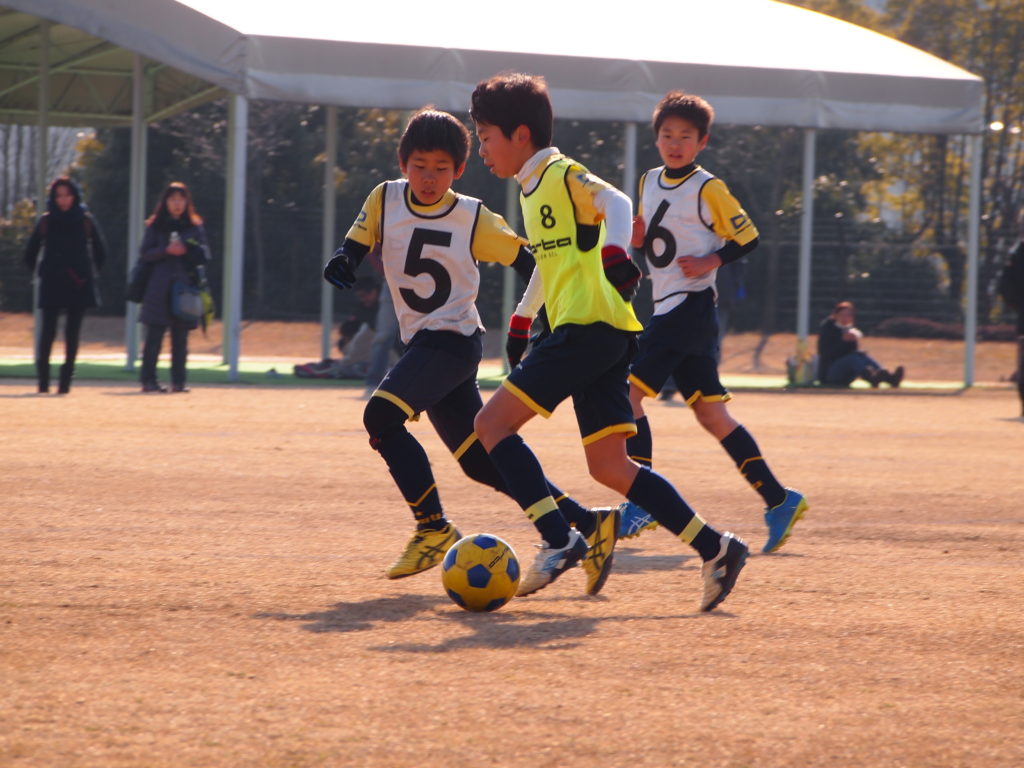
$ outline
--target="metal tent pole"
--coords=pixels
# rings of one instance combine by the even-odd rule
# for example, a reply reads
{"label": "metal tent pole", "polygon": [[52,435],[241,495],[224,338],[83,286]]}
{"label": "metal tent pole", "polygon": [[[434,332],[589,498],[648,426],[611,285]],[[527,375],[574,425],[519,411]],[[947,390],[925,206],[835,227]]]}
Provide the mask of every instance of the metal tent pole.
{"label": "metal tent pole", "polygon": [[983,134],[969,136],[971,160],[968,232],[968,249],[965,314],[964,319],[964,387],[970,387],[974,384],[978,301],[978,286],[982,160],[983,152]]}
{"label": "metal tent pole", "polygon": [[[128,234],[126,260],[126,281],[138,256],[138,250],[141,243],[145,214],[147,135],[145,118],[147,85],[143,57],[137,53],[133,55],[132,109],[128,213]],[[134,370],[138,354],[138,325],[139,305],[133,302],[127,302],[125,316],[126,371]]]}
{"label": "metal tent pole", "polygon": [[248,101],[243,95],[232,95],[229,99],[229,118],[225,208],[225,255],[222,314],[224,363],[228,365],[228,381],[237,381],[240,350],[240,333],[243,285],[244,229],[244,208],[246,189],[246,154],[248,115]]}
{"label": "metal tent pole", "polygon": [[[338,147],[338,139],[337,106],[327,106],[325,131],[324,196],[322,224],[322,264],[325,265],[332,255],[335,248],[336,190],[334,177]],[[327,360],[331,355],[331,335],[333,324],[334,287],[321,279],[321,358]]]}
{"label": "metal tent pole", "polygon": [[[50,22],[45,20],[40,22],[40,63],[37,156],[37,215],[41,215],[46,211],[48,188],[47,178],[50,93]],[[38,308],[39,290],[39,280],[33,277],[33,351],[38,350],[41,331],[42,313]]]}
{"label": "metal tent pole", "polygon": [[813,217],[816,134],[816,129],[808,128],[805,132],[803,163],[803,206],[800,235],[797,302],[797,337],[798,345],[806,344],[809,333],[811,279],[811,258],[813,231]]}

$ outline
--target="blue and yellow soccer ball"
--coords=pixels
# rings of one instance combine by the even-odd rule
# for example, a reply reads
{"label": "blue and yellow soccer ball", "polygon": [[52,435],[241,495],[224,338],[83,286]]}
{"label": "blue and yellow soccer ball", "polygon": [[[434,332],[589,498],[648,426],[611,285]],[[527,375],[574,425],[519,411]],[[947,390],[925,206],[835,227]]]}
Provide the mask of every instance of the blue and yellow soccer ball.
{"label": "blue and yellow soccer ball", "polygon": [[474,534],[459,540],[448,551],[442,563],[442,584],[451,600],[464,609],[475,612],[494,611],[508,602],[514,596],[520,580],[520,567],[514,551],[510,545],[499,537],[489,534]]}

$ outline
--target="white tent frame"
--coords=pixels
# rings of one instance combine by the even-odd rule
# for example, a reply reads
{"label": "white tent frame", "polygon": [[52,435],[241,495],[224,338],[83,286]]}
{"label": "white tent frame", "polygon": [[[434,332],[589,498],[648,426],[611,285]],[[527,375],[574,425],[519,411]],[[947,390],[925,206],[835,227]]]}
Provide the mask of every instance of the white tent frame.
{"label": "white tent frame", "polygon": [[[797,297],[797,337],[804,342],[809,334],[814,165],[817,130],[824,128],[968,134],[971,150],[964,386],[974,383],[984,85],[979,78],[920,51],[860,27],[771,0],[722,0],[733,20],[761,12],[776,14],[777,23],[808,30],[800,46],[776,46],[773,57],[750,51],[757,64],[736,63],[744,42],[725,51],[734,59],[719,60],[722,44],[716,38],[688,46],[689,61],[624,56],[625,44],[613,48],[624,58],[607,58],[601,41],[571,52],[523,51],[517,45],[530,39],[513,25],[469,50],[449,40],[450,47],[428,48],[390,40],[286,38],[275,29],[250,31],[230,13],[231,4],[215,0],[49,0],[4,0],[3,5],[40,18],[39,128],[44,134],[49,125],[50,83],[48,34],[52,24],[65,24],[132,50],[132,147],[129,198],[129,243],[140,242],[144,187],[147,84],[142,55],[205,80],[229,92],[230,117],[225,227],[225,275],[222,301],[225,330],[224,357],[230,380],[238,379],[243,270],[245,147],[249,98],[263,98],[328,104],[327,158],[337,157],[336,105],[415,108],[429,101],[443,108],[463,111],[475,81],[508,67],[546,74],[559,117],[627,120],[623,189],[636,189],[636,124],[646,120],[654,103],[666,90],[684,84],[712,100],[721,123],[790,125],[804,128],[803,199]],[[333,163],[326,163],[324,183],[323,259],[328,259],[334,247]],[[836,41],[846,41],[851,57],[823,70],[811,61],[815,42],[842,48]],[[326,285],[321,295],[322,351],[328,357],[333,294]],[[896,63],[897,71],[863,71],[865,48],[878,60],[883,52]],[[135,357],[135,306],[126,313],[127,364],[132,368]],[[535,13],[558,14],[561,7],[542,0],[524,0]],[[379,10],[389,21],[412,0],[394,0]],[[378,31],[394,25],[363,21],[359,26]],[[695,4],[687,13],[709,13],[710,4]],[[764,29],[751,29],[750,48]],[[618,30],[623,40],[633,39],[628,30]],[[245,6],[251,17],[260,3]],[[301,17],[301,0],[291,18]]]}

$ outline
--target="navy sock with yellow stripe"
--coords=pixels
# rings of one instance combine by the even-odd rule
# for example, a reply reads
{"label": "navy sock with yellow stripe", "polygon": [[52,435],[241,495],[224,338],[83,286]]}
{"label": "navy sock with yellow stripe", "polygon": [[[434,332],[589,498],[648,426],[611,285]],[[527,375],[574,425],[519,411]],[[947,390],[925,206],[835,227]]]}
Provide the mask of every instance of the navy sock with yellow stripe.
{"label": "navy sock with yellow stripe", "polygon": [[747,430],[741,424],[721,441],[721,445],[733,460],[740,472],[756,492],[762,496],[769,509],[785,501],[786,491],[772,473],[762,455],[756,442]]}
{"label": "navy sock with yellow stripe", "polygon": [[395,482],[414,515],[418,528],[441,529],[446,523],[437,487],[426,453],[416,439],[404,427],[399,430],[393,430],[381,438],[376,449],[381,453]]}
{"label": "navy sock with yellow stripe", "polygon": [[447,525],[436,484],[427,455],[422,447],[405,426],[406,415],[397,405],[381,398],[372,398],[364,412],[364,424],[370,437],[370,445],[381,454],[399,490],[410,507],[417,522],[417,528],[440,529]]}
{"label": "navy sock with yellow stripe", "polygon": [[[491,459],[477,440],[457,458],[464,472],[468,477],[497,491],[511,496],[501,475],[495,467]],[[591,512],[547,480],[549,492],[565,519],[585,536],[590,534],[594,526],[594,516]]]}
{"label": "navy sock with yellow stripe", "polygon": [[521,506],[544,540],[549,546],[557,548],[563,547],[568,543],[569,527],[553,498],[539,461],[519,435],[513,434],[502,440],[492,448],[489,454],[495,466],[501,474],[512,498]]}
{"label": "navy sock with yellow stripe", "polygon": [[503,478],[479,441],[475,439],[471,446],[458,456],[457,460],[466,476],[475,481],[490,487],[499,492],[509,495],[505,482]]}
{"label": "navy sock with yellow stripe", "polygon": [[548,480],[548,488],[563,517],[585,537],[589,536],[593,531],[595,524],[595,516],[586,508],[555,486]]}
{"label": "navy sock with yellow stripe", "polygon": [[628,499],[646,510],[663,526],[698,551],[704,561],[710,560],[719,554],[721,539],[721,534],[703,521],[687,503],[669,481],[651,469],[641,466],[638,474],[626,495]]}

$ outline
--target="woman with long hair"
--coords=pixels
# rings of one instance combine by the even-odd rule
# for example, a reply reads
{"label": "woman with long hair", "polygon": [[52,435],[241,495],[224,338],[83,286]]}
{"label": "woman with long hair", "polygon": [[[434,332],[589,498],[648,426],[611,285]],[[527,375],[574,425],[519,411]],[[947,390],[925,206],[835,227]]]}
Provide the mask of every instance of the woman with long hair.
{"label": "woman with long hair", "polygon": [[50,358],[60,313],[65,311],[65,361],[60,370],[58,394],[69,393],[76,360],[82,323],[86,309],[99,305],[97,277],[106,257],[105,245],[98,226],[83,205],[79,188],[68,176],[59,176],[50,185],[46,211],[38,220],[28,242],[24,256],[25,263],[37,275],[39,286],[37,307],[42,311],[42,321],[35,357],[39,393],[48,393],[50,383]]}
{"label": "woman with long hair", "polygon": [[146,327],[140,378],[143,392],[166,392],[167,388],[158,382],[156,368],[165,332],[169,330],[171,339],[171,382],[173,392],[187,392],[186,375],[188,333],[198,325],[198,320],[183,319],[174,314],[172,292],[176,281],[197,284],[197,270],[208,261],[207,241],[202,218],[196,211],[189,188],[183,182],[171,182],[163,190],[151,216],[147,220],[140,252],[141,260],[153,263],[141,305],[140,320]]}

